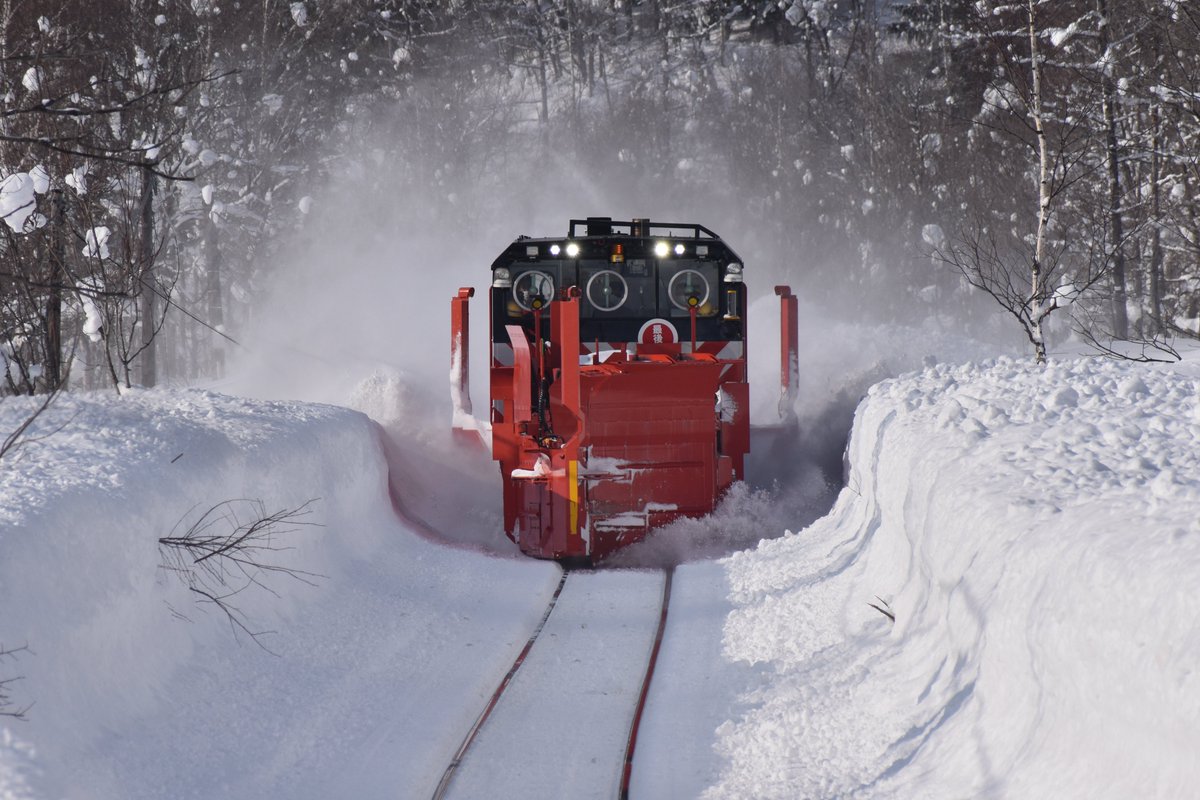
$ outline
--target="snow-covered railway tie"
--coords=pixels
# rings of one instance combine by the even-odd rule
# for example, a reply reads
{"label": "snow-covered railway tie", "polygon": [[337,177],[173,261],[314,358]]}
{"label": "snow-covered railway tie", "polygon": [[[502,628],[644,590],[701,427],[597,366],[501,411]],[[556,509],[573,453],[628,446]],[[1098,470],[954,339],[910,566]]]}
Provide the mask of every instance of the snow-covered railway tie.
{"label": "snow-covered railway tie", "polygon": [[645,706],[667,618],[673,571],[566,571],[539,624],[451,760],[433,796],[435,800],[443,798],[514,797],[529,798],[627,798],[640,718]]}

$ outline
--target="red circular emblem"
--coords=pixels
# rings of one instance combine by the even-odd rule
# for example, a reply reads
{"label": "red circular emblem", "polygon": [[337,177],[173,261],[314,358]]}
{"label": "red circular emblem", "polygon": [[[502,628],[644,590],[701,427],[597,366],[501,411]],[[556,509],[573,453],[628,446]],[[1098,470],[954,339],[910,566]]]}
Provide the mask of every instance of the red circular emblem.
{"label": "red circular emblem", "polygon": [[656,318],[646,322],[639,331],[638,340],[640,344],[671,344],[679,342],[679,334],[674,325],[668,319]]}

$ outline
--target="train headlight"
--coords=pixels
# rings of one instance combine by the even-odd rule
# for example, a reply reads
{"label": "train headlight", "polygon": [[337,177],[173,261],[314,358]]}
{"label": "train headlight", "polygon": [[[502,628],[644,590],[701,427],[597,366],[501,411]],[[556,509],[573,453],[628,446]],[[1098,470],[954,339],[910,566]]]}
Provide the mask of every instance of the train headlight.
{"label": "train headlight", "polygon": [[508,269],[502,267],[493,270],[493,278],[492,287],[504,289],[512,287],[511,275]]}
{"label": "train headlight", "polygon": [[654,252],[656,257],[663,258],[667,256],[669,251],[669,246],[667,242],[663,241],[657,241],[654,246]]}
{"label": "train headlight", "polygon": [[561,251],[560,245],[556,244],[552,244],[549,249],[550,254],[555,256],[559,255]]}
{"label": "train headlight", "polygon": [[724,281],[726,283],[739,283],[743,282],[742,265],[737,263],[732,263],[727,266]]}
{"label": "train headlight", "polygon": [[573,258],[577,257],[579,253],[580,249],[578,244],[574,242],[569,242],[566,247],[566,253],[568,257]]}
{"label": "train headlight", "polygon": [[685,253],[685,245],[681,243],[677,243],[674,248],[675,254],[681,256]]}

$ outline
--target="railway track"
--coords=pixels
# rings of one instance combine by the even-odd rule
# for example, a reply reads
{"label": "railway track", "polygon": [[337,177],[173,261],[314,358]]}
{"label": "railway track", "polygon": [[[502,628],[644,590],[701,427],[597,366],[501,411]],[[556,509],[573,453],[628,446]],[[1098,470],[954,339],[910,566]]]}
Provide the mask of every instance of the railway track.
{"label": "railway track", "polygon": [[492,695],[489,701],[469,731],[447,767],[433,795],[433,800],[443,800],[446,796],[454,775],[484,724],[498,704],[502,695],[525,660],[540,635],[562,592],[570,572],[564,570],[561,579],[548,604],[543,616],[514,662]]}
{"label": "railway track", "polygon": [[628,734],[621,780],[618,796],[621,800],[628,800],[632,769],[640,723],[653,677],[667,621],[674,568],[669,566],[664,572],[664,581],[660,613],[658,625],[643,679],[633,719]]}
{"label": "railway track", "polygon": [[[433,800],[477,796],[488,775],[508,777],[521,771],[505,755],[503,764],[487,764],[499,754],[518,754],[528,749],[547,754],[536,761],[543,773],[526,776],[519,795],[528,798],[567,796],[553,774],[556,769],[568,774],[596,773],[596,780],[588,782],[589,796],[628,798],[640,722],[645,708],[668,616],[673,570],[662,571],[661,587],[654,586],[646,573],[626,573],[639,578],[616,590],[588,588],[602,576],[616,576],[620,573],[565,571],[540,621],[455,752],[433,794]],[[571,745],[570,730],[595,725],[597,720],[629,720],[627,729],[609,724],[597,734],[589,729],[585,747]],[[579,682],[565,689],[574,696],[555,699],[563,684],[581,675]],[[486,784],[490,796],[508,796],[490,782]],[[589,665],[598,664],[599,678],[587,679]],[[647,646],[635,650],[624,645],[634,638]],[[639,613],[624,619],[625,601]],[[643,603],[658,591],[657,607]],[[479,745],[490,736],[503,744]],[[582,608],[595,615],[596,619],[579,616]],[[572,707],[571,699],[581,700],[581,705]],[[606,654],[616,660],[603,664]],[[521,674],[523,665],[534,674]]]}

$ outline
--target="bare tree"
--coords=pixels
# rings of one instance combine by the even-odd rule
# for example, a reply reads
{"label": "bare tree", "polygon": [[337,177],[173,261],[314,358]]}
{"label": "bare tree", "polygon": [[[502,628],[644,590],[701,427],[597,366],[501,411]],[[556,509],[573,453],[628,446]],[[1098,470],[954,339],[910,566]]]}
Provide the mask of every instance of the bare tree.
{"label": "bare tree", "polygon": [[302,528],[321,527],[318,523],[305,521],[317,499],[310,500],[299,506],[268,513],[261,500],[234,499],[223,501],[209,508],[182,533],[177,532],[187,517],[178,523],[169,536],[158,539],[161,558],[160,568],[180,579],[201,603],[214,605],[222,613],[234,631],[244,633],[265,650],[262,638],[274,631],[255,630],[251,621],[238,605],[237,598],[244,592],[257,589],[278,597],[278,593],[267,584],[272,577],[286,577],[311,586],[322,576],[287,566],[275,561],[279,554],[293,548],[285,542]]}
{"label": "bare tree", "polygon": [[[0,102],[0,177],[38,186],[20,225],[11,218],[0,247],[0,285],[6,301],[0,311],[0,341],[16,356],[10,361],[27,366],[9,391],[52,391],[64,379],[63,349],[73,337],[63,331],[71,313],[102,299],[110,306],[105,328],[95,330],[105,342],[108,374],[116,382],[114,346],[128,342],[119,355],[144,362],[143,382],[151,386],[156,379],[154,338],[162,328],[171,281],[160,279],[155,268],[168,225],[156,225],[156,209],[169,205],[157,184],[190,180],[175,156],[199,106],[199,94],[230,74],[214,72],[183,34],[195,28],[196,17],[186,3],[168,9],[148,3],[101,3],[102,11],[78,0],[65,0],[53,9],[28,3],[6,4],[0,10],[0,72],[7,90]],[[92,254],[78,257],[90,237],[111,234],[115,247],[103,271]],[[138,328],[120,336],[120,326]],[[112,279],[117,266],[125,275]]]}
{"label": "bare tree", "polygon": [[[2,392],[40,393],[58,381],[71,334],[94,306],[105,325],[83,347],[75,380],[92,385],[193,377],[219,368],[218,339],[248,322],[274,270],[286,268],[274,255],[312,235],[313,187],[364,157],[389,167],[365,173],[359,192],[419,197],[411,209],[380,202],[364,213],[420,232],[451,214],[465,225],[496,218],[495,201],[519,175],[524,197],[536,197],[564,173],[594,175],[594,196],[669,198],[745,231],[759,263],[805,255],[797,275],[815,297],[856,296],[867,286],[885,295],[893,317],[925,314],[929,305],[913,299],[950,293],[960,284],[952,270],[930,275],[920,234],[927,223],[978,238],[958,252],[989,251],[973,268],[1016,258],[992,287],[1021,286],[1013,301],[1041,358],[1050,316],[1061,319],[1062,286],[1093,286],[1084,316],[1117,336],[1200,330],[1200,47],[1200,16],[1190,4],[1149,0],[912,0],[884,3],[812,0],[690,0],[686,3],[474,0],[468,3],[386,0],[370,3],[0,1],[0,129],[0,180],[42,167],[50,179],[26,231],[0,224],[0,334],[12,375]],[[81,254],[90,230],[111,229],[111,264]],[[91,172],[87,194],[74,193],[63,178],[84,167]]]}
{"label": "bare tree", "polygon": [[1044,31],[1042,0],[1028,0],[1021,6],[978,7],[980,26],[996,64],[996,76],[985,94],[984,107],[976,122],[997,137],[1010,141],[1033,161],[1025,173],[1036,188],[1033,231],[980,221],[964,228],[958,241],[939,253],[940,258],[957,268],[970,284],[991,296],[1018,321],[1033,347],[1037,363],[1046,363],[1047,347],[1044,326],[1047,317],[1096,286],[1105,274],[1070,262],[1071,241],[1061,234],[1054,240],[1052,228],[1062,211],[1063,196],[1086,168],[1087,142],[1081,114],[1070,112],[1065,92],[1056,92],[1053,105],[1047,95],[1047,58],[1042,52]]}

